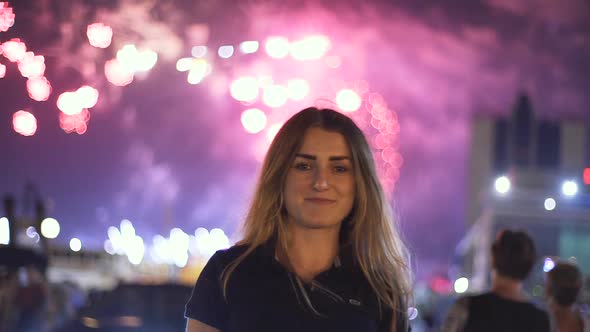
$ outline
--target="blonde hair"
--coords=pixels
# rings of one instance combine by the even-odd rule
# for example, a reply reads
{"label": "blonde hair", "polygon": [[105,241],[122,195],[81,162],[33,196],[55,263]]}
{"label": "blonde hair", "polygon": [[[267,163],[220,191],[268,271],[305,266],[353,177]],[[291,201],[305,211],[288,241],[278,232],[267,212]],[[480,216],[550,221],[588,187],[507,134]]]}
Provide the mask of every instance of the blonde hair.
{"label": "blonde hair", "polygon": [[[288,169],[301,146],[305,132],[313,126],[343,134],[350,148],[356,186],[355,200],[350,215],[342,222],[341,239],[353,247],[354,257],[381,304],[393,310],[392,329],[396,326],[408,326],[406,308],[410,295],[411,275],[408,252],[394,223],[393,217],[378,178],[371,150],[364,135],[351,119],[342,114],[330,109],[319,109],[311,107],[301,111],[289,119],[278,132],[270,146],[264,161],[255,191],[244,225],[244,237],[237,245],[247,245],[246,251],[226,267],[222,277],[224,296],[226,293],[228,280],[237,266],[259,246],[274,238],[284,242],[286,238],[286,224],[287,216],[284,204],[284,185]],[[403,322],[397,321],[402,316]]]}

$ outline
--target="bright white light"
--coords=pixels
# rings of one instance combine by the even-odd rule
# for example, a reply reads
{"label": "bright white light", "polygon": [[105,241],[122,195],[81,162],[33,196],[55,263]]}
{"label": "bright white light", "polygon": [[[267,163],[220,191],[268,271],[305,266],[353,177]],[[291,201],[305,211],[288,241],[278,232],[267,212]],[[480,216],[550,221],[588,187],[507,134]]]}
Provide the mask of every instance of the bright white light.
{"label": "bright white light", "polygon": [[192,64],[193,60],[192,58],[182,58],[178,60],[176,64],[176,69],[181,72],[187,71],[191,69]]}
{"label": "bright white light", "polygon": [[135,68],[135,62],[137,61],[139,53],[135,45],[131,44],[126,44],[121,49],[117,51],[116,55],[116,59],[126,68],[130,71],[133,72]]}
{"label": "bright white light", "polygon": [[158,58],[158,54],[154,51],[150,50],[145,50],[138,53],[137,58],[135,65],[134,70],[138,72],[145,72],[150,70],[154,67],[157,62]]}
{"label": "bright white light", "polygon": [[511,183],[509,178],[505,176],[499,176],[495,181],[494,186],[496,191],[500,194],[505,194],[509,192],[511,187]]}
{"label": "bright white light", "polygon": [[563,194],[569,197],[572,197],[576,195],[578,191],[578,186],[576,182],[569,180],[567,181],[565,181],[562,186],[562,190]]}
{"label": "bright white light", "polygon": [[275,123],[268,128],[267,133],[267,137],[269,141],[272,141],[275,137],[279,130],[281,129],[282,125],[281,123]]}
{"label": "bright white light", "polygon": [[119,86],[125,86],[131,83],[134,78],[134,74],[133,70],[124,65],[116,59],[113,59],[106,62],[104,67],[105,75],[108,81],[114,85]]}
{"label": "bright white light", "polygon": [[543,270],[544,272],[548,272],[552,270],[555,266],[555,263],[551,258],[547,257],[544,261]]}
{"label": "bright white light", "polygon": [[177,267],[181,268],[185,267],[188,261],[188,253],[184,252],[185,253],[180,253],[173,256],[174,263]]}
{"label": "bright white light", "polygon": [[[6,66],[2,64],[0,64],[0,78],[4,78],[6,73]],[[1,48],[1,44],[0,46]]]}
{"label": "bright white light", "polygon": [[80,251],[82,247],[82,243],[80,239],[76,238],[72,238],[69,243],[70,247],[71,250],[75,252],[76,252]]}
{"label": "bright white light", "polygon": [[360,107],[362,102],[361,98],[355,91],[348,89],[344,89],[339,91],[336,97],[336,102],[338,106],[342,111],[347,112],[352,112],[357,111]]}
{"label": "bright white light", "polygon": [[78,114],[85,108],[82,106],[83,102],[79,95],[75,92],[65,92],[60,94],[57,100],[57,106],[60,111],[67,115],[73,115]]}
{"label": "bright white light", "polygon": [[21,60],[25,56],[26,52],[26,45],[17,38],[14,38],[9,41],[4,42],[1,46],[2,46],[4,56],[11,62],[16,62]]}
{"label": "bright white light", "polygon": [[249,54],[257,52],[259,48],[259,42],[257,41],[243,41],[239,46],[240,51],[245,54]]}
{"label": "bright white light", "polygon": [[241,116],[241,122],[244,128],[248,133],[255,134],[261,131],[265,128],[267,122],[267,118],[263,111],[259,109],[255,108],[251,108],[244,111]]}
{"label": "bright white light", "polygon": [[230,45],[225,45],[218,48],[218,55],[222,58],[226,59],[231,57],[234,53],[234,47]]}
{"label": "bright white light", "polygon": [[544,206],[547,211],[551,211],[555,209],[556,207],[556,203],[555,199],[551,198],[546,198],[544,202]]}
{"label": "bright white light", "polygon": [[95,47],[100,48],[107,48],[111,43],[113,32],[111,27],[107,26],[102,23],[95,23],[87,26],[87,36],[90,44]]}
{"label": "bright white light", "polygon": [[300,101],[304,99],[307,95],[309,92],[310,88],[308,82],[303,79],[293,79],[288,81],[287,88],[289,92],[289,98],[296,101]]}
{"label": "bright white light", "polygon": [[50,83],[46,77],[36,77],[28,79],[26,84],[28,93],[30,98],[37,101],[47,101],[52,91],[52,88]]}
{"label": "bright white light", "polygon": [[417,308],[413,307],[409,307],[408,310],[408,318],[409,320],[413,320],[417,318],[418,316],[418,312]]}
{"label": "bright white light", "polygon": [[9,244],[10,240],[10,230],[9,221],[6,217],[2,217],[1,219],[0,217],[0,244],[7,245]]}
{"label": "bright white light", "polygon": [[192,56],[197,58],[201,58],[205,56],[207,52],[207,47],[205,46],[194,46],[191,51]]}
{"label": "bright white light", "polygon": [[34,115],[29,112],[23,110],[19,110],[13,114],[13,129],[18,133],[24,136],[30,136],[34,135],[37,129],[37,121]]}
{"label": "bright white light", "polygon": [[295,42],[290,45],[290,51],[291,55],[294,59],[302,61],[305,60],[309,60],[320,59],[327,52],[330,47],[330,40],[325,36],[318,35],[320,36],[311,36],[299,41]]}
{"label": "bright white light", "polygon": [[456,280],[454,284],[454,288],[455,292],[460,294],[466,292],[468,289],[469,285],[469,281],[467,278],[463,277],[461,277]]}
{"label": "bright white light", "polygon": [[281,37],[271,37],[266,40],[265,49],[268,55],[273,58],[277,58],[277,59],[286,57],[289,53],[290,44],[287,38]]}
{"label": "bright white light", "polygon": [[125,240],[131,239],[131,238],[135,237],[136,233],[134,228],[131,222],[127,219],[123,219],[120,224],[120,228],[122,237]]}
{"label": "bright white light", "polygon": [[215,228],[210,231],[210,238],[211,244],[215,251],[223,249],[226,249],[230,247],[229,239],[228,238],[225,234],[223,230],[218,228]]}
{"label": "bright white light", "polygon": [[206,76],[210,74],[211,70],[211,65],[204,59],[192,59],[191,65],[187,79],[188,84],[197,84],[201,82]]}
{"label": "bright white light", "polygon": [[289,96],[289,91],[286,87],[279,85],[271,85],[263,88],[263,103],[272,108],[277,108],[284,105],[287,101]]}
{"label": "bright white light", "polygon": [[99,94],[98,90],[92,87],[85,85],[76,90],[76,95],[81,107],[87,109],[91,108],[95,106],[98,100]]}
{"label": "bright white light", "polygon": [[122,255],[124,252],[123,239],[121,234],[118,228],[113,226],[110,226],[107,231],[109,239],[113,248],[116,253]]}
{"label": "bright white light", "polygon": [[259,89],[258,82],[255,78],[249,77],[242,77],[233,81],[230,86],[230,93],[233,98],[239,101],[246,102],[251,102],[255,100],[258,96],[258,91]]}
{"label": "bright white light", "polygon": [[57,237],[59,235],[60,231],[60,227],[59,223],[56,219],[52,218],[45,218],[41,223],[41,234],[46,238],[53,239]]}
{"label": "bright white light", "polygon": [[145,249],[144,243],[142,238],[138,236],[134,236],[128,240],[129,242],[126,247],[127,247],[126,253],[129,261],[131,263],[134,265],[139,265],[144,257]]}

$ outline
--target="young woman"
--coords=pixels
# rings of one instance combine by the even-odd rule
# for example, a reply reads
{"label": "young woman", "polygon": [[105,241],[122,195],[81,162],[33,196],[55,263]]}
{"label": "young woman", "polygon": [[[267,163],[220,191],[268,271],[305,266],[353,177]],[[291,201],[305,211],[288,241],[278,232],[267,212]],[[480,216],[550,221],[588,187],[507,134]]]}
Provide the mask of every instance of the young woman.
{"label": "young woman", "polygon": [[216,253],[207,264],[199,277],[185,311],[188,332],[231,331],[408,331],[407,306],[410,289],[410,277],[406,249],[393,222],[390,209],[377,176],[371,150],[362,132],[351,119],[336,111],[325,109],[307,108],[289,119],[275,137],[266,156],[245,224],[245,237],[234,247]]}

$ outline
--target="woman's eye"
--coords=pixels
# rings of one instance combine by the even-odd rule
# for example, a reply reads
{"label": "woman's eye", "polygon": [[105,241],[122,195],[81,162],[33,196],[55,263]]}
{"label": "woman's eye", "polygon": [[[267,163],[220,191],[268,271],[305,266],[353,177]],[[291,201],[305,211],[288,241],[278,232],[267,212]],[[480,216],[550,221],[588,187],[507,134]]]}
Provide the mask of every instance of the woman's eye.
{"label": "woman's eye", "polygon": [[335,165],[334,170],[339,173],[346,172],[348,171],[348,168],[343,166],[336,166]]}
{"label": "woman's eye", "polygon": [[298,163],[296,164],[295,164],[294,168],[300,170],[307,170],[311,169],[311,166],[309,164],[305,163]]}

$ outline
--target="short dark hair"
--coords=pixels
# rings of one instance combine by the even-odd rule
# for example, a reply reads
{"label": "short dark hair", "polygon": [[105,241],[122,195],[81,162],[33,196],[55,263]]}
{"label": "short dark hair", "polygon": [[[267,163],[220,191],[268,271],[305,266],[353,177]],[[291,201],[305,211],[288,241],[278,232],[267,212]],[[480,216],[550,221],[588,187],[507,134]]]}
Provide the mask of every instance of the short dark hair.
{"label": "short dark hair", "polygon": [[547,273],[547,283],[549,295],[558,304],[564,306],[569,306],[575,303],[582,287],[582,275],[579,269],[576,265],[566,262],[557,262],[554,268]]}
{"label": "short dark hair", "polygon": [[524,231],[520,230],[514,230],[503,229],[498,234],[492,246],[493,266],[497,273],[503,276],[522,281],[526,278],[534,266],[536,259],[536,250],[533,239]]}

